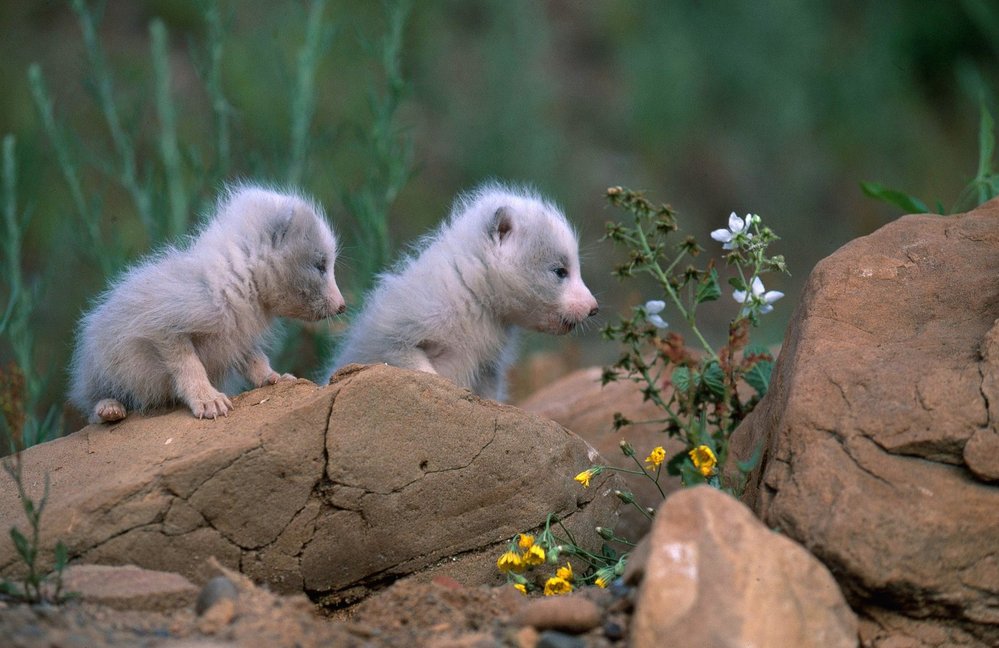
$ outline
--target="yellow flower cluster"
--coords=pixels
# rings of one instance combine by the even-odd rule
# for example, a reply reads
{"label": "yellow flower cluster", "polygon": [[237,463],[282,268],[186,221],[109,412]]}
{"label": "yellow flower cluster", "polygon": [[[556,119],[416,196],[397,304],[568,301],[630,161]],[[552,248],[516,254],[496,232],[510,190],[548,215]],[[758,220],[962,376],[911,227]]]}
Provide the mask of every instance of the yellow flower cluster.
{"label": "yellow flower cluster", "polygon": [[517,573],[523,572],[527,567],[543,564],[546,558],[545,550],[534,543],[534,537],[529,534],[519,534],[517,545],[522,553],[510,550],[501,555],[497,561],[497,567],[502,574],[512,572]]}
{"label": "yellow flower cluster", "polygon": [[652,470],[657,469],[662,464],[665,459],[666,455],[664,448],[661,446],[656,446],[645,459],[647,469]]}
{"label": "yellow flower cluster", "polygon": [[[515,543],[511,543],[510,549],[502,554],[497,561],[497,567],[500,572],[507,574],[508,582],[512,583],[515,589],[526,595],[530,586],[529,581],[520,574],[529,568],[544,564],[548,557],[543,547],[535,542],[534,536],[529,534],[519,534]],[[574,576],[571,563],[567,563],[564,567],[559,567],[554,576],[547,579],[544,586],[544,592],[545,596],[564,594],[572,591]],[[553,549],[552,561],[555,561]]]}
{"label": "yellow flower cluster", "polygon": [[556,575],[550,578],[545,582],[544,591],[544,596],[549,596],[567,594],[573,590],[572,582],[574,578],[571,563],[567,563],[565,567],[561,567],[556,570]]}
{"label": "yellow flower cluster", "polygon": [[688,453],[694,465],[704,477],[708,477],[712,475],[714,471],[717,462],[717,458],[711,448],[705,445],[699,445]]}

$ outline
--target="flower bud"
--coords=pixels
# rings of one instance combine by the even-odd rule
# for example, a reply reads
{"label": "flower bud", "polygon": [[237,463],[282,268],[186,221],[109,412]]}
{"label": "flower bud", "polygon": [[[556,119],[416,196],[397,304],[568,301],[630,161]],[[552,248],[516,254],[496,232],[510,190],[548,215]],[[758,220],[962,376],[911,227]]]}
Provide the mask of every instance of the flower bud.
{"label": "flower bud", "polygon": [[619,444],[620,449],[625,456],[631,457],[635,455],[635,450],[631,444],[626,440],[622,439]]}
{"label": "flower bud", "polygon": [[627,504],[634,503],[635,500],[633,494],[630,492],[624,492],[619,490],[615,490],[614,493],[621,501]]}
{"label": "flower bud", "polygon": [[597,526],[596,531],[599,536],[606,540],[611,540],[614,538],[614,534],[613,530],[605,527]]}

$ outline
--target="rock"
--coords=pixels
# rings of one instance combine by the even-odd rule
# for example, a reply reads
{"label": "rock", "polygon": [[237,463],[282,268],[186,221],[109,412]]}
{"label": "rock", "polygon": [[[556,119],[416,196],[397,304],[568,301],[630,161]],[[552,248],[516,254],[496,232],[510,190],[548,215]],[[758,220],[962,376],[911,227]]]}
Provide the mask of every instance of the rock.
{"label": "rock", "polygon": [[673,494],[658,508],[652,530],[645,540],[649,545],[644,563],[629,565],[641,578],[630,634],[630,645],[639,648],[666,646],[786,646],[826,648],[857,646],[857,620],[828,570],[802,547],[763,526],[746,507],[733,498],[708,486],[697,486]]}
{"label": "rock", "polygon": [[552,630],[541,632],[535,648],[585,648],[586,644],[583,640],[577,637]]}
{"label": "rock", "polygon": [[226,576],[216,576],[208,581],[201,590],[195,604],[195,612],[199,615],[203,614],[216,604],[224,600],[233,601],[238,600],[238,591],[235,585]]}
{"label": "rock", "polygon": [[[606,475],[585,490],[571,479],[590,459],[588,446],[559,425],[509,406],[481,399],[436,376],[384,366],[356,367],[337,375],[334,384],[320,388],[306,381],[282,383],[241,394],[228,418],[201,421],[180,410],[159,416],[130,416],[120,424],[89,427],[61,439],[28,449],[23,454],[25,480],[29,493],[40,494],[45,474],[51,478],[50,500],[42,521],[42,547],[51,548],[62,538],[72,559],[101,563],[133,563],[143,567],[177,572],[203,584],[205,560],[211,556],[280,592],[306,592],[331,604],[361,597],[395,579],[419,572],[448,575],[465,584],[500,583],[494,560],[513,535],[542,525],[550,512],[560,517],[581,542],[600,547],[593,527],[615,523],[618,504]],[[4,474],[0,480],[0,519],[17,520],[23,515],[13,486]],[[11,575],[21,568],[7,534],[0,541],[0,574]]]}
{"label": "rock", "polygon": [[[952,217],[906,216],[838,250],[814,268],[789,328],[768,395],[732,437],[734,453],[744,458],[760,445],[764,457],[750,478],[745,499],[766,523],[802,543],[833,571],[853,605],[870,623],[863,624],[865,644],[874,637],[920,640],[935,622],[941,631],[972,635],[983,645],[999,645],[999,567],[995,553],[999,531],[999,454],[996,437],[999,420],[999,255],[999,201],[993,201],[969,213]],[[879,620],[901,616],[914,622],[884,624]]]}
{"label": "rock", "polygon": [[[628,469],[636,469],[635,462],[621,453],[619,442],[626,438],[635,447],[638,459],[642,461],[655,446],[664,446],[668,459],[685,450],[683,443],[666,435],[661,424],[637,424],[615,431],[613,427],[614,413],[619,412],[629,420],[638,421],[663,418],[661,411],[649,401],[643,401],[638,385],[629,381],[612,382],[602,387],[600,381],[603,370],[600,366],[576,371],[540,389],[518,403],[518,407],[553,420],[574,432],[592,445],[607,464]],[[652,482],[639,476],[622,474],[621,478],[642,505],[654,508],[662,501],[663,497]],[[615,529],[617,535],[638,541],[648,530],[650,525],[648,519],[631,506],[621,513],[621,521]],[[667,495],[681,488],[679,477],[667,476],[664,471],[659,482]]]}
{"label": "rock", "polygon": [[76,593],[84,600],[123,610],[169,611],[189,606],[197,594],[197,589],[190,581],[179,574],[143,569],[133,565],[113,566],[81,564],[68,566],[63,573],[63,592]]}
{"label": "rock", "polygon": [[557,630],[572,634],[582,634],[600,625],[602,620],[602,611],[595,602],[579,596],[555,596],[532,600],[523,608],[514,621],[520,625],[533,627],[538,630]]}

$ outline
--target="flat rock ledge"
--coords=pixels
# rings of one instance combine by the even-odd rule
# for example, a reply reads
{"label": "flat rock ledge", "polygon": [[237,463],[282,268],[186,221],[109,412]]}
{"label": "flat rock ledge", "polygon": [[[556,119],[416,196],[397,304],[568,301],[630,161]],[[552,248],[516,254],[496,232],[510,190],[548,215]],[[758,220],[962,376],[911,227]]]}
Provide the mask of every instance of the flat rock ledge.
{"label": "flat rock ledge", "polygon": [[[351,365],[322,387],[301,379],[240,394],[228,418],[200,421],[181,409],[159,416],[131,416],[118,425],[91,425],[71,435],[27,450],[22,454],[27,492],[40,497],[48,474],[51,494],[42,522],[42,561],[51,565],[53,548],[59,538],[68,546],[71,562],[114,565],[131,564],[147,569],[176,572],[201,585],[214,572],[204,564],[211,557],[280,593],[306,592],[316,601],[334,605],[360,599],[400,578],[416,574],[425,579],[442,573],[469,585],[501,583],[494,560],[513,534],[540,527],[550,512],[561,518],[577,540],[597,550],[601,542],[593,527],[615,525],[620,504],[613,494],[617,479],[608,475],[584,490],[571,477],[598,459],[591,446],[554,422],[474,395],[436,376],[389,367]],[[5,473],[0,480],[0,519],[24,527],[23,512],[14,487]],[[8,534],[0,538],[0,575],[13,576],[21,568]]]}

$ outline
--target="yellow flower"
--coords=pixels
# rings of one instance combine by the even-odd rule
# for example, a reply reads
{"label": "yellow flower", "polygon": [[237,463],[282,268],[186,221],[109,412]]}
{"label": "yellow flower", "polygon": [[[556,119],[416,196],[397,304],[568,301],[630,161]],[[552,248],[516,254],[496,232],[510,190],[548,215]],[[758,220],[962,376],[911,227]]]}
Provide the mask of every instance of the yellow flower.
{"label": "yellow flower", "polygon": [[522,593],[522,594],[526,596],[527,592],[526,585],[521,583],[515,583],[513,587]]}
{"label": "yellow flower", "polygon": [[556,577],[563,580],[572,582],[573,578],[573,573],[571,565],[572,564],[567,562],[566,566],[558,568],[556,572]]}
{"label": "yellow flower", "polygon": [[518,542],[518,546],[521,551],[527,551],[530,547],[534,545],[534,536],[529,534],[519,534]]}
{"label": "yellow flower", "polygon": [[666,454],[664,448],[657,445],[645,459],[646,467],[650,470],[658,468],[665,459]]}
{"label": "yellow flower", "polygon": [[595,579],[594,583],[597,587],[602,588],[606,588],[608,584],[607,580],[603,577],[599,577]]}
{"label": "yellow flower", "polygon": [[715,455],[711,449],[705,445],[699,445],[688,453],[695,466],[704,477],[708,477],[713,473],[717,460]]}
{"label": "yellow flower", "polygon": [[524,552],[522,560],[524,564],[532,566],[543,564],[545,561],[545,551],[539,546],[533,545]]}
{"label": "yellow flower", "polygon": [[557,577],[552,577],[547,580],[544,587],[544,595],[549,596],[566,594],[572,591],[573,589],[572,585],[567,580]]}
{"label": "yellow flower", "polygon": [[520,556],[515,551],[508,551],[501,555],[497,562],[497,566],[500,572],[506,573],[512,571],[516,572],[523,571],[524,567],[524,564]]}
{"label": "yellow flower", "polygon": [[588,469],[576,475],[573,479],[585,487],[589,487],[590,479],[600,474],[603,470],[603,466],[593,466]]}

